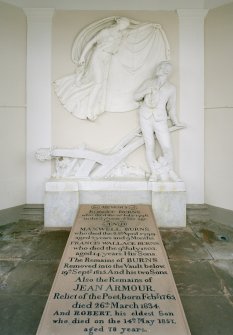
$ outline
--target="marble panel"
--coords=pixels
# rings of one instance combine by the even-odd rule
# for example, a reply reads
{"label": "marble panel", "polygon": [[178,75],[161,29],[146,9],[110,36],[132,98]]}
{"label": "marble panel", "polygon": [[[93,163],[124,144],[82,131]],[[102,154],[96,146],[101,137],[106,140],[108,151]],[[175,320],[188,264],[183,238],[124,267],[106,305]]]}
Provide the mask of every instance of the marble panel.
{"label": "marble panel", "polygon": [[186,192],[182,191],[167,191],[163,192],[161,191],[152,192],[152,207],[157,223],[159,227],[186,227]]}
{"label": "marble panel", "polygon": [[64,191],[66,192],[60,191],[56,192],[52,191],[53,192],[46,192],[45,201],[44,213],[45,227],[69,227],[73,225],[75,218],[77,214],[79,203],[79,193],[71,191]]}
{"label": "marble panel", "polygon": [[151,204],[157,223],[159,227],[186,227],[186,197],[185,186],[183,182],[154,182],[143,180],[113,180],[115,181],[102,180],[60,180],[52,179],[46,183],[45,212],[45,227],[72,227],[80,204]]}

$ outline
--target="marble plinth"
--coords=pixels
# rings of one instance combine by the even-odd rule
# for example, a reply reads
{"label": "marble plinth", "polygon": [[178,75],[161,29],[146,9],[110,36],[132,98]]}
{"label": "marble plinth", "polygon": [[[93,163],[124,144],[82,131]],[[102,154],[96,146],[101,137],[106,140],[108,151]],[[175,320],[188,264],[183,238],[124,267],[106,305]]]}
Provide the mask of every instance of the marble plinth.
{"label": "marble plinth", "polygon": [[38,329],[37,335],[102,335],[109,334],[120,335],[125,334],[190,335],[189,329],[159,232],[156,226],[150,206],[146,205],[81,205],[77,219],[70,234],[65,250]]}
{"label": "marble plinth", "polygon": [[44,223],[45,227],[55,227],[53,228],[62,227],[67,227],[72,226],[77,214],[77,211],[79,207],[79,199],[78,184],[68,181],[59,182],[54,180],[46,183],[45,191],[44,218]]}
{"label": "marble plinth", "polygon": [[151,205],[159,227],[182,227],[186,225],[186,207],[185,186],[183,182],[154,182],[143,180],[116,180],[112,181],[108,180],[98,180],[94,181],[86,180],[75,180],[65,179],[63,180],[51,179],[46,183],[45,192],[46,190],[45,201],[45,227],[49,227],[53,228],[60,227],[69,227],[73,226],[74,220],[77,214],[80,204],[146,204]]}
{"label": "marble plinth", "polygon": [[186,197],[185,186],[183,182],[176,182],[174,183],[152,183],[152,207],[154,215],[156,219],[157,225],[160,227],[177,227],[177,228],[186,226]]}
{"label": "marble plinth", "polygon": [[77,214],[77,211],[79,207],[79,192],[46,192],[45,200],[44,215],[44,221],[45,227],[55,227],[53,228],[72,226],[74,221]]}

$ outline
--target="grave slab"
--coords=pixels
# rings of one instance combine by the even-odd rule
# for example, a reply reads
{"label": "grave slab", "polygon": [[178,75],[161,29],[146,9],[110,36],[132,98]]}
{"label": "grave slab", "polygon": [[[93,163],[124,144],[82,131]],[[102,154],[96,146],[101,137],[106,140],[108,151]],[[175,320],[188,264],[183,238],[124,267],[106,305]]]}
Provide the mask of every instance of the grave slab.
{"label": "grave slab", "polygon": [[183,309],[158,229],[155,223],[151,207],[147,205],[81,205],[76,221],[72,229],[52,288],[36,335],[103,335],[108,334],[119,335],[123,334],[132,335],[143,334],[170,335],[191,335]]}

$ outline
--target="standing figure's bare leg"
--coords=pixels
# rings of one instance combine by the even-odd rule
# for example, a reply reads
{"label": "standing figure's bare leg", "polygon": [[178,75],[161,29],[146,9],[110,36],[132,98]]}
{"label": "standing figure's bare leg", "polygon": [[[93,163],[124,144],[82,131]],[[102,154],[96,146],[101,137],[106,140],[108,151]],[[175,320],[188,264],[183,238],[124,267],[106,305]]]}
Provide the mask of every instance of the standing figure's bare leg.
{"label": "standing figure's bare leg", "polygon": [[147,162],[149,166],[151,172],[153,175],[153,172],[157,169],[158,169],[159,164],[156,159],[155,152],[155,139],[154,134],[153,125],[151,121],[151,118],[147,119],[140,117],[140,122],[142,133],[144,138],[146,153]]}

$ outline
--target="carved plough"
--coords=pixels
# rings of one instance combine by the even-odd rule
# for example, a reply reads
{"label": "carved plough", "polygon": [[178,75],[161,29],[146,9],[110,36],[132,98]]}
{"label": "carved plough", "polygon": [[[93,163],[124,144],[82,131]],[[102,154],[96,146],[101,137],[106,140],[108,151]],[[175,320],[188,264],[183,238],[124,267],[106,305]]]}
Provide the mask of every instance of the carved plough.
{"label": "carved plough", "polygon": [[[104,178],[115,168],[126,159],[125,158],[145,143],[140,127],[131,132],[125,137],[115,146],[107,152],[103,153],[94,151],[87,148],[83,145],[79,147],[70,149],[64,148],[65,149],[55,148],[41,148],[36,153],[36,158],[41,161],[56,159],[56,170],[55,177],[60,178],[92,178],[99,179]],[[174,127],[169,128],[170,132],[180,129],[180,127]]]}

